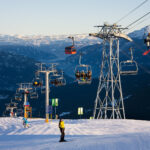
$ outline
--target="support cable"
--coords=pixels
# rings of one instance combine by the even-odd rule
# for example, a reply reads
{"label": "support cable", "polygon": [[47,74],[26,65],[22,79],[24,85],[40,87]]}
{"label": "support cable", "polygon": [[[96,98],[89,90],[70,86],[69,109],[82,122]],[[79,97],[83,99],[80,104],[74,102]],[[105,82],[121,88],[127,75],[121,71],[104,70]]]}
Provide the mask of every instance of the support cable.
{"label": "support cable", "polygon": [[[128,32],[132,29],[133,29],[140,24],[148,20],[149,18],[150,20],[150,17],[147,18],[143,20],[137,24],[133,26],[133,27],[126,30],[125,32]],[[149,25],[148,24],[148,26],[149,26]]]}
{"label": "support cable", "polygon": [[135,8],[133,9],[128,13],[118,20],[116,23],[117,24],[121,21],[132,13],[143,5],[147,2],[149,1],[147,0],[144,1],[139,5]]}
{"label": "support cable", "polygon": [[126,27],[127,28],[131,26],[145,17],[150,14],[150,12],[147,13],[133,22]]}

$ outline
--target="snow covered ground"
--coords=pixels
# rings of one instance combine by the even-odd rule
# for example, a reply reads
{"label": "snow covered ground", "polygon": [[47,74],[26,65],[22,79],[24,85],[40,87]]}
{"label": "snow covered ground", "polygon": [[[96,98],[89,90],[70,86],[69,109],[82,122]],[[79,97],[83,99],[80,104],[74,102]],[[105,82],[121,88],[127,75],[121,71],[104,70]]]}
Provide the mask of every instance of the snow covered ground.
{"label": "snow covered ground", "polygon": [[43,119],[29,119],[30,124],[30,128],[24,129],[22,125],[22,118],[0,118],[0,150],[59,150],[150,150],[150,121],[126,120],[65,120],[66,136],[66,140],[69,142],[59,143],[60,133],[58,127],[58,120],[54,120],[46,124]]}

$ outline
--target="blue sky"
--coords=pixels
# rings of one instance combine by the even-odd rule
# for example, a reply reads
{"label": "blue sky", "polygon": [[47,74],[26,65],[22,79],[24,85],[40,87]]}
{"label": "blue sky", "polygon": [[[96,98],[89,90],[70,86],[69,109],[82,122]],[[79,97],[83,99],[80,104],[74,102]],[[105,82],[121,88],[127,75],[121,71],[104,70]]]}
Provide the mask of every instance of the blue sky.
{"label": "blue sky", "polygon": [[[12,35],[16,34],[23,35],[37,35],[42,34],[40,35],[69,34],[78,34],[87,33],[95,31],[94,25],[103,24],[104,22],[113,23],[120,19],[124,15],[144,1],[145,0],[0,0],[0,34],[8,34]],[[146,2],[141,8],[136,11],[128,17],[119,23],[124,26],[126,26],[146,13],[150,11],[150,1]],[[133,29],[138,29],[142,27],[150,24],[150,14],[143,23],[139,25]]]}

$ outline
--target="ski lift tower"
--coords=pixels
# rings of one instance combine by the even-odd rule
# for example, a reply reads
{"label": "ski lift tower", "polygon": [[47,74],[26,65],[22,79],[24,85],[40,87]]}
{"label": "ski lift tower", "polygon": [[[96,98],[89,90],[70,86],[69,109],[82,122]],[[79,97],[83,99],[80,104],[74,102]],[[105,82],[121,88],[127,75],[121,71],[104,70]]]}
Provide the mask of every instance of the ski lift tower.
{"label": "ski lift tower", "polygon": [[38,69],[37,73],[44,73],[45,75],[45,116],[46,114],[45,118],[46,116],[45,122],[48,123],[49,121],[49,95],[50,91],[49,84],[49,76],[50,74],[53,75],[57,73],[56,66],[58,64],[54,63],[38,63],[36,64],[38,67]]}
{"label": "ski lift tower", "polygon": [[33,86],[32,88],[32,83],[20,83],[19,86],[18,90],[20,93],[21,91],[24,96],[24,117],[27,118],[27,100],[28,102],[27,97],[28,95],[30,90],[32,90]]}
{"label": "ski lift tower", "polygon": [[102,39],[103,47],[102,54],[102,58],[101,69],[99,79],[99,84],[95,101],[95,103],[93,115],[95,119],[125,119],[125,114],[123,98],[121,83],[120,75],[119,56],[119,39],[126,39],[126,40],[131,42],[132,40],[131,38],[121,32],[123,30],[127,28],[120,28],[122,27],[115,24],[111,25],[105,24],[101,26],[95,26],[100,28],[100,32],[96,33],[92,33],[88,36],[93,36]]}
{"label": "ski lift tower", "polygon": [[8,112],[10,109],[11,117],[13,117],[13,115],[14,111],[12,110],[17,109],[17,103],[10,102],[12,103],[7,104],[6,109]]}

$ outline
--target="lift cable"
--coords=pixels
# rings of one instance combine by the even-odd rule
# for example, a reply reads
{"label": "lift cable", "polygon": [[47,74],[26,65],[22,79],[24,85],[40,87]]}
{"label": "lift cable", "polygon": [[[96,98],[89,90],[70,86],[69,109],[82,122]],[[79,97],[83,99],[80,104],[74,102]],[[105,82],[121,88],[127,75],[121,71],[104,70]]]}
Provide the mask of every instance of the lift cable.
{"label": "lift cable", "polygon": [[133,9],[121,18],[115,23],[117,24],[121,21],[132,13],[143,5],[147,2],[149,1],[147,0],[144,1],[139,5]]}
{"label": "lift cable", "polygon": [[150,14],[150,12],[147,13],[133,22],[126,27],[127,28],[128,28],[134,24],[139,21],[145,17]]}
{"label": "lift cable", "polygon": [[[148,20],[149,18],[150,20],[150,17],[149,17],[145,19],[140,22],[132,27],[126,30],[125,32],[128,32],[132,29],[144,22]],[[149,26],[149,25],[148,24],[148,26]]]}

